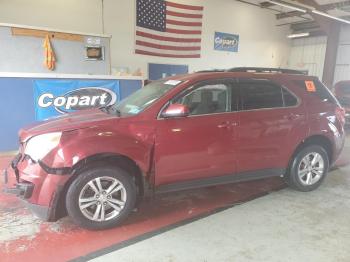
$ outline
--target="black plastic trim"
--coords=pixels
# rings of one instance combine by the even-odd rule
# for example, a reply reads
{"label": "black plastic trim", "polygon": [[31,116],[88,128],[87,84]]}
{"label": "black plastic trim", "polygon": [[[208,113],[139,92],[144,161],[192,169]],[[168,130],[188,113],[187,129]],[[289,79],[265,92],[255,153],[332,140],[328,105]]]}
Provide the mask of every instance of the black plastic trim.
{"label": "black plastic trim", "polygon": [[206,178],[174,183],[170,184],[162,185],[156,188],[155,193],[164,193],[192,189],[217,185],[228,184],[232,183],[248,181],[267,178],[270,177],[283,176],[287,170],[279,168],[274,169],[268,169],[253,171],[244,172],[240,173],[214,177]]}
{"label": "black plastic trim", "polygon": [[72,168],[70,167],[56,168],[52,168],[46,165],[46,164],[39,160],[38,162],[42,169],[47,173],[57,175],[67,175],[71,174]]}

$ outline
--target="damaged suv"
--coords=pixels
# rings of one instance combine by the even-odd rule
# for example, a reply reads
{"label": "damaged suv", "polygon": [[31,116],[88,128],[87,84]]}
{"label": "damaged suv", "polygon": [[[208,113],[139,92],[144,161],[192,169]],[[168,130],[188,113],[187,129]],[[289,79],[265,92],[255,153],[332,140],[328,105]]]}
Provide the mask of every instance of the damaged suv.
{"label": "damaged suv", "polygon": [[298,71],[266,68],[236,68],[228,70],[200,72],[154,81],[122,101],[112,106],[68,114],[27,127],[20,131],[20,144],[19,153],[4,174],[8,193],[16,194],[23,199],[35,213],[45,220],[54,221],[68,213],[75,223],[89,229],[103,229],[113,227],[125,220],[141,198],[153,194],[272,177],[283,177],[288,185],[299,191],[310,191],[316,189],[325,178],[329,169],[337,159],[344,145],[344,130],[345,112],[336,99],[317,78],[304,75]]}

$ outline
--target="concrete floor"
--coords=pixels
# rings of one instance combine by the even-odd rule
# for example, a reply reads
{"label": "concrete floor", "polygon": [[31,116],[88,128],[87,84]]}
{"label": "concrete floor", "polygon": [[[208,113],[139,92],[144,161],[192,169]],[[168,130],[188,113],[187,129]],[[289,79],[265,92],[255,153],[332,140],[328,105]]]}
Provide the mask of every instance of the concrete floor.
{"label": "concrete floor", "polygon": [[[309,261],[346,262],[350,261],[350,166],[345,166],[331,172],[323,184],[318,190],[308,193],[296,192],[288,188],[226,210],[143,241],[97,258],[92,261],[150,261],[154,262],[177,261],[271,261]],[[347,148],[343,155],[350,158],[350,147]]]}

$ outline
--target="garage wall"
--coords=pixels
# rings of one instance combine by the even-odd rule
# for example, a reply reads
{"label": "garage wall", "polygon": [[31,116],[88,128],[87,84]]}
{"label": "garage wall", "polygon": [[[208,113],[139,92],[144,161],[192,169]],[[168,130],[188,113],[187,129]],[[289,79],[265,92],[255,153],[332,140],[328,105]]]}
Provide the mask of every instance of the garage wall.
{"label": "garage wall", "polygon": [[350,80],[350,27],[348,26],[342,28],[340,36],[340,43],[338,49],[337,60],[335,72],[335,76],[334,83],[337,83],[338,81],[345,80]]}
{"label": "garage wall", "polygon": [[[112,66],[120,66],[127,65],[134,69],[141,66],[144,71],[147,69],[147,62],[159,63],[184,64],[189,64],[189,71],[211,68],[227,68],[235,66],[282,66],[287,63],[289,51],[289,41],[286,37],[287,33],[287,28],[275,27],[276,21],[273,13],[268,11],[244,4],[231,0],[213,0],[193,1],[193,3],[200,5],[204,5],[204,23],[202,39],[202,57],[199,59],[168,59],[143,56],[134,54],[134,41],[135,1],[131,0],[127,1],[119,0],[105,0],[105,20],[106,32],[113,35],[111,44],[112,52]],[[240,38],[239,53],[230,53],[213,50],[214,32],[216,31],[239,34]],[[177,2],[188,3],[190,1],[179,0]]]}
{"label": "garage wall", "polygon": [[[44,59],[43,38],[23,36],[14,36],[11,31],[11,27],[4,27],[0,26],[0,72],[26,72],[30,69],[31,72],[40,73],[46,73],[50,72],[43,64]],[[101,44],[104,48],[105,52],[105,58],[103,61],[85,60],[85,47],[87,43],[87,39],[92,37],[85,36],[83,41],[70,41],[58,39],[51,40],[55,53],[57,62],[54,73],[85,74],[97,74],[104,75],[110,73],[110,39],[108,38],[99,37]]]}
{"label": "garage wall", "polygon": [[[275,67],[286,66],[289,57],[290,41],[285,37],[288,33],[288,27],[276,27],[276,21],[273,12],[251,6],[232,0],[193,0],[192,4],[204,5],[204,21],[202,48],[202,59],[175,59],[148,57],[134,54],[135,0],[104,0],[104,15],[105,33],[113,35],[111,45],[112,67],[129,67],[131,71],[140,68],[147,73],[147,63],[188,64],[190,71],[212,68],[227,68],[235,66],[270,66]],[[21,0],[0,0],[0,22],[9,23],[16,23],[50,27],[66,30],[74,30],[95,33],[102,33],[102,23],[101,0],[76,0],[72,1],[64,0],[37,0],[33,1]],[[240,34],[240,44],[238,53],[229,53],[213,50],[214,31]],[[177,0],[176,2],[189,3],[189,1]]]}
{"label": "garage wall", "polygon": [[315,37],[305,38],[296,39],[292,40],[292,45],[289,60],[289,68],[300,70],[307,70],[310,74],[318,77],[322,79],[326,50],[327,40],[327,36],[323,36],[319,37]]}
{"label": "garage wall", "polygon": [[80,31],[90,33],[102,33],[102,23],[101,0],[19,0],[0,0],[0,23],[13,23],[18,24],[52,28],[71,31]]}

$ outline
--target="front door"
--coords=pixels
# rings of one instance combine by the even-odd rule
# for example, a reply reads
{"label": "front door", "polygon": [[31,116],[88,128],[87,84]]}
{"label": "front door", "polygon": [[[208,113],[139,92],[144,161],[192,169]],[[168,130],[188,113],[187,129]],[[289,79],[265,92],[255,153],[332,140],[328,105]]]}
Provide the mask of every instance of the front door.
{"label": "front door", "polygon": [[237,136],[236,129],[239,121],[237,112],[231,112],[236,110],[237,106],[236,100],[237,96],[233,91],[233,87],[230,81],[223,80],[211,82],[202,83],[191,88],[176,100],[171,102],[184,104],[188,106],[190,110],[190,115],[186,117],[167,119],[159,119],[157,122],[157,130],[155,150],[155,179],[156,186],[163,184],[167,184],[178,182],[231,174],[236,171],[237,147]]}

